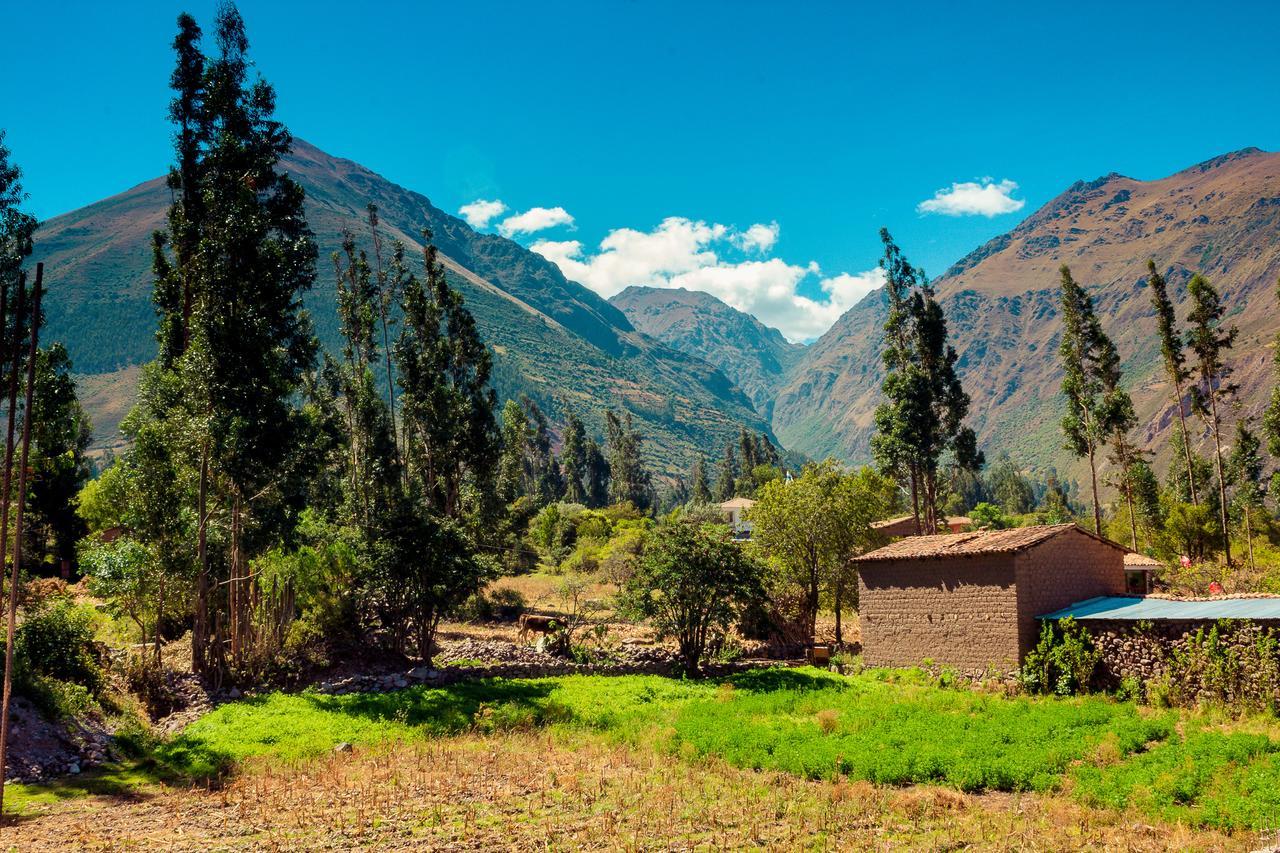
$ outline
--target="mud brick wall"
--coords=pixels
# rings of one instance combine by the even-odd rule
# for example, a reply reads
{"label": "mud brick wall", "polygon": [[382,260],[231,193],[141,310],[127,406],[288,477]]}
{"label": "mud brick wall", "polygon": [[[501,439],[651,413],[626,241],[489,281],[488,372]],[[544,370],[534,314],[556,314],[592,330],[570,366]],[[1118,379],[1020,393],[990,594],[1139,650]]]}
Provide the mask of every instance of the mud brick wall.
{"label": "mud brick wall", "polygon": [[1018,597],[1015,582],[1015,557],[1011,555],[977,555],[939,559],[920,559],[869,562],[860,566],[860,624],[864,663],[873,666],[913,666],[927,660],[964,670],[977,670],[993,665],[1003,667],[1016,666],[1019,659]]}
{"label": "mud brick wall", "polygon": [[1016,560],[1016,583],[1018,595],[1019,659],[1034,647],[1038,639],[1040,627],[1037,617],[1094,597],[1126,595],[1126,588],[1122,550],[1074,530],[1070,530],[1018,554]]}

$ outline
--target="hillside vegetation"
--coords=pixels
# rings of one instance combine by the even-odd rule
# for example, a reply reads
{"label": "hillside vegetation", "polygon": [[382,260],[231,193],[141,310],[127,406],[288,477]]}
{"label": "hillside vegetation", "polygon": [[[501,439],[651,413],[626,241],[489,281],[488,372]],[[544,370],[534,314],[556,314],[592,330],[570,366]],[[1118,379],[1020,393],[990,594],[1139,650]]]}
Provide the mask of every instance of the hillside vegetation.
{"label": "hillside vegetation", "polygon": [[[366,236],[366,205],[377,204],[385,237],[403,242],[411,266],[421,273],[421,229],[430,228],[450,284],[462,294],[495,356],[494,381],[501,399],[526,394],[542,407],[555,424],[563,424],[566,408],[577,413],[597,436],[603,434],[602,410],[622,407],[634,414],[638,429],[650,439],[645,448],[653,468],[665,474],[688,470],[698,450],[707,452],[735,436],[742,424],[758,431],[768,428],[747,399],[724,374],[699,358],[674,350],[636,331],[623,313],[588,289],[566,279],[553,264],[502,236],[480,233],[433,206],[426,197],[396,185],[358,165],[298,140],[281,167],[306,190],[306,216],[319,248],[319,276],[305,300],[323,346],[336,353],[339,335],[335,305],[335,277],[328,257],[341,246],[343,230]],[[108,199],[48,221],[38,230],[35,258],[45,262],[50,287],[47,336],[67,343],[75,367],[93,393],[85,399],[100,447],[119,443],[116,427],[136,393],[136,366],[155,356],[155,312],[151,301],[150,234],[164,225],[170,194],[159,177]]]}

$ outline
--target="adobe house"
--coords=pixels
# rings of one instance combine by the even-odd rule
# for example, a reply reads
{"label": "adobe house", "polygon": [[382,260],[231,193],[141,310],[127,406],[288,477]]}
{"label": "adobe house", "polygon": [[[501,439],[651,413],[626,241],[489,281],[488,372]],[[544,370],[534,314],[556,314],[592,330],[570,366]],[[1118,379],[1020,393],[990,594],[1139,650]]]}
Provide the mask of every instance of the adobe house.
{"label": "adobe house", "polygon": [[719,504],[719,508],[727,523],[732,527],[736,539],[751,539],[752,524],[745,517],[745,512],[755,505],[757,501],[747,498],[737,497]]}
{"label": "adobe house", "polygon": [[[914,515],[909,514],[871,523],[872,528],[884,536],[890,538],[897,538],[917,535]],[[946,518],[945,524],[950,533],[957,533],[966,530],[971,523],[969,517],[959,516]]]}
{"label": "adobe house", "polygon": [[1124,595],[1126,588],[1123,547],[1070,523],[1010,529],[907,537],[857,558],[860,600],[859,614],[864,662],[874,666],[912,666],[927,660],[968,670],[996,667],[1015,668],[1039,638],[1037,617],[1092,597]]}
{"label": "adobe house", "polygon": [[1130,551],[1125,554],[1124,561],[1127,591],[1132,594],[1139,595],[1149,594],[1153,588],[1153,575],[1160,567],[1160,563],[1153,558],[1146,555]]}

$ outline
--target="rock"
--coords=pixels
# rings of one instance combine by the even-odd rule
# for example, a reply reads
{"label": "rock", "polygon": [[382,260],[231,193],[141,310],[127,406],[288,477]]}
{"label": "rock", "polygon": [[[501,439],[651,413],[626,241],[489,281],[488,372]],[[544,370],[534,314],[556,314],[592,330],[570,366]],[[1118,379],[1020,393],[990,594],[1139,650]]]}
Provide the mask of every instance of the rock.
{"label": "rock", "polygon": [[334,753],[350,753],[353,749],[352,744],[348,742],[339,742],[334,748]]}
{"label": "rock", "polygon": [[80,765],[77,763],[71,763],[68,767],[68,771],[71,775],[75,775],[81,773]]}
{"label": "rock", "polygon": [[238,688],[232,687],[227,694],[228,698],[233,700],[241,698],[243,694]]}

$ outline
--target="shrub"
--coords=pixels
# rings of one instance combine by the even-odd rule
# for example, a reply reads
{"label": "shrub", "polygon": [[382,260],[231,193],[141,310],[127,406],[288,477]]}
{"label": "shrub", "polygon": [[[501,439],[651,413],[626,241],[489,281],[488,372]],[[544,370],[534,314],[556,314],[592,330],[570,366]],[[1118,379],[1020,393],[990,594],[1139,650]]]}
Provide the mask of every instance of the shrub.
{"label": "shrub", "polygon": [[1251,622],[1221,620],[1207,631],[1202,628],[1170,653],[1167,663],[1167,700],[1171,705],[1188,706],[1203,704],[1228,706],[1234,710],[1275,710],[1280,692],[1280,645],[1272,633]]}
{"label": "shrub", "polygon": [[63,598],[47,602],[29,611],[15,635],[15,678],[33,680],[39,678],[49,678],[78,684],[95,694],[101,686],[102,676],[94,646],[91,614],[88,608],[76,605],[68,599]]}
{"label": "shrub", "polygon": [[1020,679],[1025,689],[1034,693],[1054,693],[1060,695],[1070,695],[1088,690],[1101,657],[1086,629],[1069,617],[1060,621],[1055,625],[1045,622],[1038,645],[1027,655],[1020,673]]}
{"label": "shrub", "polygon": [[471,596],[453,612],[452,617],[461,621],[476,622],[515,622],[527,608],[524,596],[516,589],[502,587],[487,592],[479,591]]}
{"label": "shrub", "polygon": [[624,610],[651,620],[661,635],[676,637],[686,675],[696,675],[710,638],[727,630],[746,603],[761,596],[763,568],[723,534],[681,523],[673,523],[660,528],[655,532],[635,571],[624,589],[621,602]]}

